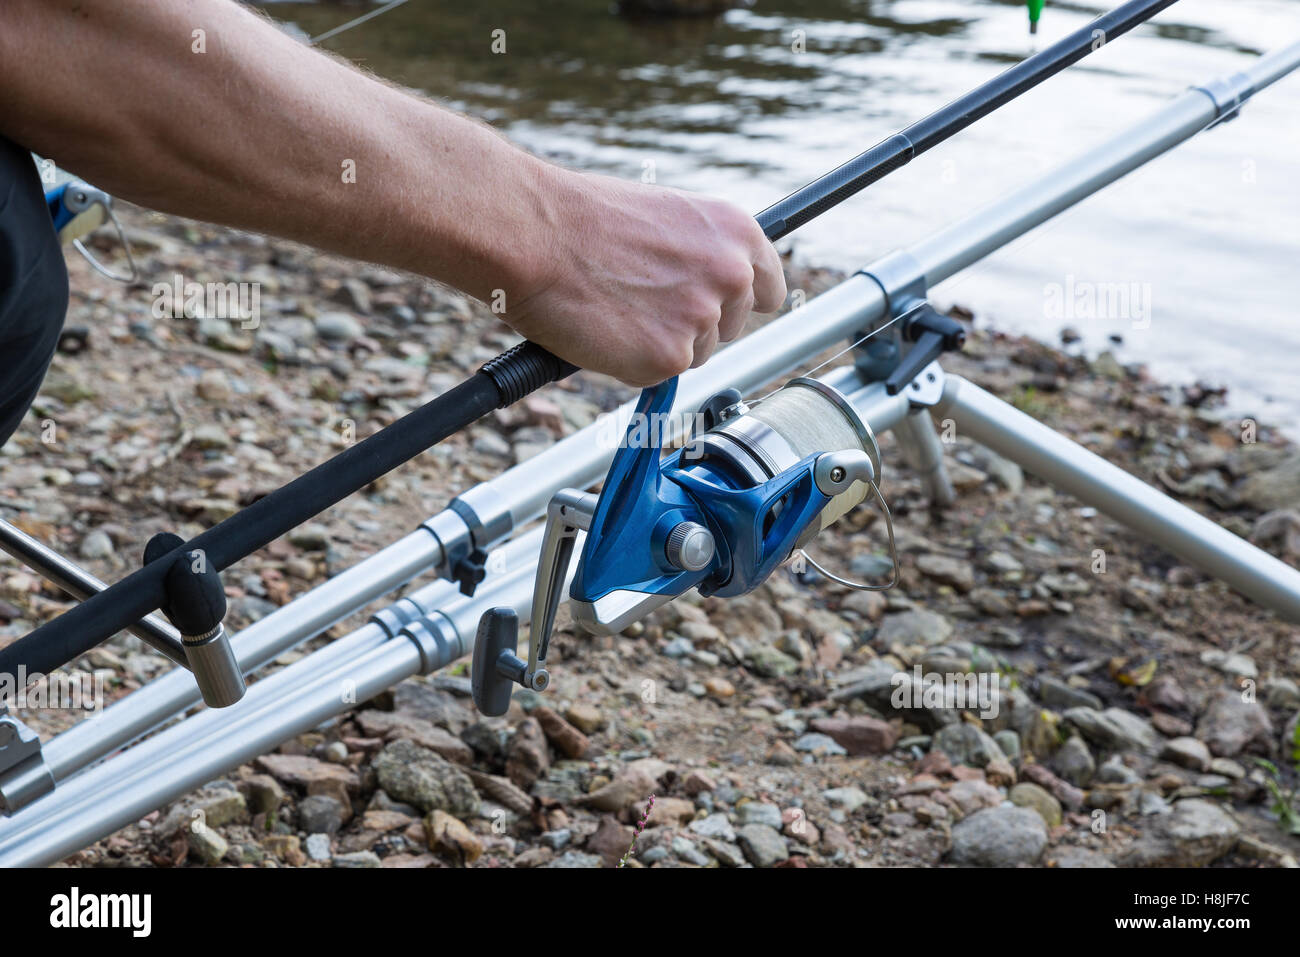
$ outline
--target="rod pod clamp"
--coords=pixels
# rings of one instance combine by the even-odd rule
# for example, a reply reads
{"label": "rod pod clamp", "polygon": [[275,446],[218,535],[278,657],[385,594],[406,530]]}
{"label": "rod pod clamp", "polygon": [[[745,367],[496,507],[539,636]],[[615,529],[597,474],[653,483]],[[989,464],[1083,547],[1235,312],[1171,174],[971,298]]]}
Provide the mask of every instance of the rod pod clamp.
{"label": "rod pod clamp", "polygon": [[[246,685],[222,623],[227,606],[220,575],[200,549],[180,552],[164,576],[163,585],[166,597],[160,608],[180,633],[189,666],[206,705],[216,708],[231,706],[244,696]],[[147,543],[143,560],[148,564],[182,547],[185,541],[173,533],[158,533]]]}

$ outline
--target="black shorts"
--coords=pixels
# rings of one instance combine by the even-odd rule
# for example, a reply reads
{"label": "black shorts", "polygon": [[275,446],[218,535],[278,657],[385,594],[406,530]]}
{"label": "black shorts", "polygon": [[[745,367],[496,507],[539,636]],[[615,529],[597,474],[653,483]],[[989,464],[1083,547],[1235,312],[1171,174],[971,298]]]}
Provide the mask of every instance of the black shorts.
{"label": "black shorts", "polygon": [[41,181],[30,153],[0,136],[0,446],[16,431],[37,393],[56,348],[68,305],[68,279],[64,259],[44,197]]}

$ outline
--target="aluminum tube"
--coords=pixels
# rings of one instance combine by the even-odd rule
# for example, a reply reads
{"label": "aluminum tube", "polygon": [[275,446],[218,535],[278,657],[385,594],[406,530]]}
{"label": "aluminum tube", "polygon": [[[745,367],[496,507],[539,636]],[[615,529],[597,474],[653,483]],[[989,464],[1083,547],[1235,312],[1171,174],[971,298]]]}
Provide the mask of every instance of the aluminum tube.
{"label": "aluminum tube", "polygon": [[[101,580],[33,537],[8,522],[0,521],[0,548],[80,601],[108,587]],[[159,616],[151,613],[127,629],[175,663],[185,668],[189,667],[186,651],[182,645],[179,633]]]}
{"label": "aluminum tube", "polygon": [[1017,463],[1057,488],[1101,510],[1145,538],[1198,567],[1290,621],[1300,623],[1300,572],[1223,528],[960,377],[949,376],[942,403],[935,410],[952,418],[961,433]]}
{"label": "aluminum tube", "polygon": [[[1216,105],[1203,91],[1192,89],[1178,97],[1169,106],[1037,180],[910,247],[908,251],[922,266],[931,287],[955,274],[1206,128],[1216,117]],[[1243,73],[1250,79],[1256,93],[1300,66],[1300,42],[1257,58]]]}
{"label": "aluminum tube", "polygon": [[[232,644],[244,674],[251,674],[291,648],[325,630],[360,607],[407,582],[440,559],[440,546],[431,534],[420,528],[232,636]],[[145,734],[185,710],[200,703],[201,696],[191,673],[178,667],[105,709],[91,721],[84,721],[47,742],[42,749],[45,761],[56,781],[62,780],[91,762]]]}

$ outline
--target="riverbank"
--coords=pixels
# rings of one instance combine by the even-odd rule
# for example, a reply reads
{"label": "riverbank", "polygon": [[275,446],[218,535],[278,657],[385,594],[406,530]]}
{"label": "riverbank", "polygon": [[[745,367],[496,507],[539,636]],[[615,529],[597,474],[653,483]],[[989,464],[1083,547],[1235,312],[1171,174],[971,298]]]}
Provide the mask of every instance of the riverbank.
{"label": "riverbank", "polygon": [[[617,863],[652,795],[655,805],[628,866],[1106,865],[1294,865],[1300,844],[1273,812],[1275,790],[1296,787],[1292,746],[1300,700],[1300,631],[958,435],[948,449],[957,506],[934,512],[886,437],[882,488],[896,516],[903,583],[884,596],[780,572],[752,595],[727,602],[684,597],[616,639],[587,640],[565,626],[552,648],[553,687],[542,697],[520,694],[505,719],[481,721],[470,705],[465,665],[399,687],[73,856],[78,866],[575,866]],[[69,331],[32,416],[0,456],[0,513],[112,581],[128,573],[150,535],[166,530],[190,537],[453,384],[515,339],[478,304],[408,277],[332,259],[295,246],[127,209],[124,214],[146,281],[134,290],[98,278],[74,255]],[[1164,385],[1106,355],[1088,360],[1027,339],[981,330],[945,365],[1294,565],[1300,558],[1300,458],[1272,423],[1226,419],[1221,391]],[[471,428],[226,573],[231,630],[248,624],[412,529],[455,495],[579,428],[632,394],[613,380],[585,374]],[[160,317],[151,285],[240,281],[257,294],[259,322]],[[69,607],[58,592],[8,560],[0,564],[0,644]],[[129,635],[88,653],[76,667],[114,701],[167,667]],[[817,555],[853,576],[881,576],[882,524],[864,507],[815,542]],[[971,675],[998,689],[996,707],[959,709],[923,691],[897,709],[895,692],[933,676]],[[836,282],[833,272],[790,266],[790,285],[812,296]],[[21,712],[45,736],[82,717],[70,709]],[[360,614],[330,630],[337,637],[365,620]],[[188,827],[199,807],[207,826]]]}

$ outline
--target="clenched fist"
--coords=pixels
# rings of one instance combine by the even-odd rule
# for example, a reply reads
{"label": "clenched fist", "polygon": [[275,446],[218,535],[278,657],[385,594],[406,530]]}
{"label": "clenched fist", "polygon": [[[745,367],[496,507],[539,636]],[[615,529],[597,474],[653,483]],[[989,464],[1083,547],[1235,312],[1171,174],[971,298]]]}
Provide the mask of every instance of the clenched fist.
{"label": "clenched fist", "polygon": [[739,336],[751,310],[773,312],[784,302],[786,287],[779,257],[752,217],[729,203],[679,191],[550,167],[555,201],[544,254],[508,300],[504,318],[516,331],[580,367],[606,373],[634,386],[649,386],[705,362],[719,344]]}

